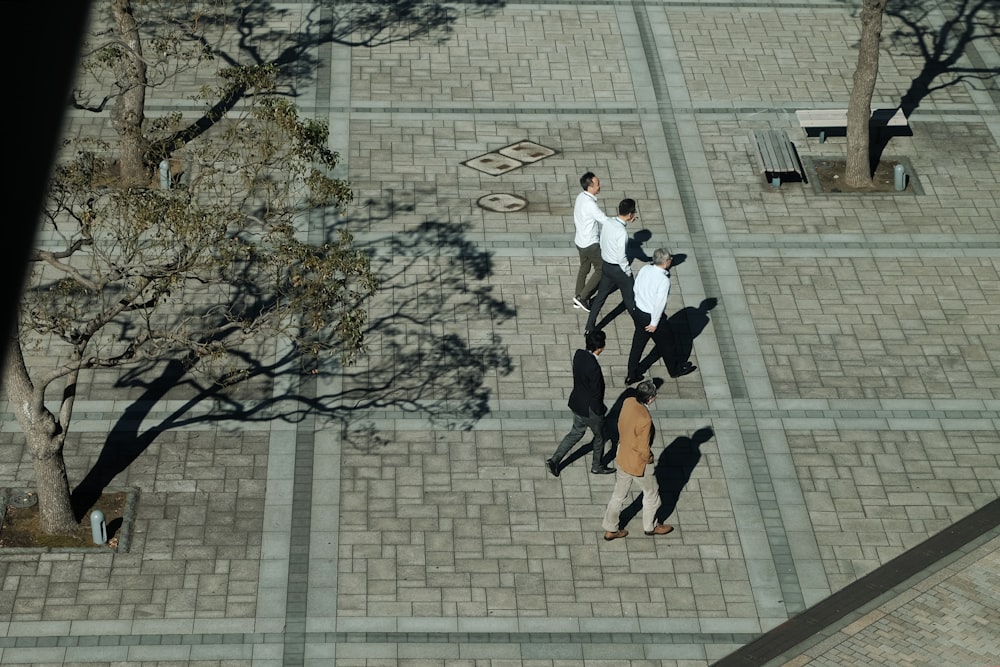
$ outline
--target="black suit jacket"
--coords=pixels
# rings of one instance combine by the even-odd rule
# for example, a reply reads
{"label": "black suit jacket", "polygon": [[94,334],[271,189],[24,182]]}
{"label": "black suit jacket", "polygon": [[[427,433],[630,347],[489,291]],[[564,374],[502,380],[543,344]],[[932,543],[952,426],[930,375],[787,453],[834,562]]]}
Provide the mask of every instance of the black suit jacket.
{"label": "black suit jacket", "polygon": [[605,386],[602,370],[594,354],[584,349],[578,349],[574,356],[572,365],[574,381],[574,385],[569,397],[568,405],[573,412],[584,417],[588,416],[591,411],[602,415],[607,411],[604,404]]}

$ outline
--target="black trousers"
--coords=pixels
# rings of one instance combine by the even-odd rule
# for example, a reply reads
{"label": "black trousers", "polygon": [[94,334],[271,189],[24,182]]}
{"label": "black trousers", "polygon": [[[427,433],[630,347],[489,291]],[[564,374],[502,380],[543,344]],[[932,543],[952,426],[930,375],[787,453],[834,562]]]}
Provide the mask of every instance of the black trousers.
{"label": "black trousers", "polygon": [[597,292],[590,304],[590,312],[585,329],[587,332],[595,329],[599,313],[609,295],[616,290],[620,290],[622,294],[622,300],[630,314],[635,310],[635,303],[632,276],[624,272],[619,265],[603,261],[602,275]]}
{"label": "black trousers", "polygon": [[651,314],[635,308],[633,315],[635,329],[628,359],[627,373],[629,378],[637,377],[641,374],[640,361],[645,348],[651,338],[653,340],[657,353],[662,359],[670,375],[675,376],[682,362],[678,357],[678,346],[672,329],[665,315],[661,315],[655,332],[649,332],[644,329],[651,323]]}

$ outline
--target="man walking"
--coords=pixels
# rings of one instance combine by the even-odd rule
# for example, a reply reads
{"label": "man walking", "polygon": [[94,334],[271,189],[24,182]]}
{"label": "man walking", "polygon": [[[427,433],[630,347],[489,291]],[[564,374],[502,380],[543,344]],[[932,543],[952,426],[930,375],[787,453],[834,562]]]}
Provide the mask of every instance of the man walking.
{"label": "man walking", "polygon": [[636,218],[636,202],[632,199],[623,199],[619,204],[617,218],[609,218],[603,225],[600,240],[602,263],[602,276],[597,292],[590,305],[590,312],[584,331],[591,331],[595,329],[598,315],[608,296],[615,290],[621,290],[623,302],[631,315],[635,308],[631,263],[627,256],[626,250],[629,236],[625,225]]}
{"label": "man walking", "polygon": [[573,426],[559,444],[552,456],[545,463],[552,476],[558,477],[560,473],[559,463],[572,447],[582,439],[588,428],[593,432],[591,472],[595,474],[609,474],[616,471],[612,468],[608,468],[602,463],[604,438],[603,427],[603,416],[607,410],[604,402],[605,384],[598,357],[605,347],[606,335],[601,331],[594,331],[585,335],[586,350],[578,349],[573,358],[573,388],[569,397],[568,405],[573,413]]}
{"label": "man walking", "polygon": [[[580,264],[577,276],[573,301],[573,307],[589,311],[589,303],[597,288],[602,276],[602,265],[600,243],[600,226],[608,219],[596,201],[601,187],[600,178],[588,171],[580,177],[581,192],[577,195],[574,206],[575,244],[579,252]],[[589,279],[586,277],[593,271]]]}
{"label": "man walking", "polygon": [[628,536],[628,531],[619,528],[619,518],[627,496],[633,482],[638,482],[643,494],[642,509],[642,522],[645,535],[650,536],[667,534],[673,530],[673,526],[656,523],[656,512],[660,505],[659,492],[654,470],[654,457],[651,447],[654,431],[648,407],[656,398],[656,385],[648,379],[636,386],[636,396],[627,398],[623,404],[619,422],[620,437],[616,459],[618,467],[615,486],[603,519],[604,539],[608,541]]}
{"label": "man walking", "polygon": [[653,263],[643,267],[635,278],[634,291],[636,307],[633,316],[635,327],[628,359],[626,384],[637,382],[643,377],[640,365],[640,359],[647,343],[652,337],[658,355],[661,356],[670,376],[676,378],[692,373],[698,368],[685,359],[681,360],[678,355],[679,349],[669,323],[663,317],[669,296],[670,286],[669,268],[673,258],[667,249],[659,248],[653,252]]}

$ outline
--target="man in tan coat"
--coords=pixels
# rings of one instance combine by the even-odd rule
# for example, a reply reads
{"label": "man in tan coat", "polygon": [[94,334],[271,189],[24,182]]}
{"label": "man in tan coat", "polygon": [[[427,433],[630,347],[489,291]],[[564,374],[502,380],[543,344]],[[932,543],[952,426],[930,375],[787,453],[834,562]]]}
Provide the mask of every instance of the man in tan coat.
{"label": "man in tan coat", "polygon": [[628,531],[619,528],[619,517],[633,481],[638,482],[643,493],[642,518],[644,533],[648,536],[667,534],[673,530],[673,526],[656,523],[655,516],[660,504],[659,490],[654,473],[654,455],[651,448],[654,430],[648,407],[656,398],[656,386],[652,380],[645,380],[636,387],[636,396],[627,398],[623,404],[618,422],[620,436],[616,460],[617,464],[616,483],[603,520],[604,539],[609,541],[627,536]]}

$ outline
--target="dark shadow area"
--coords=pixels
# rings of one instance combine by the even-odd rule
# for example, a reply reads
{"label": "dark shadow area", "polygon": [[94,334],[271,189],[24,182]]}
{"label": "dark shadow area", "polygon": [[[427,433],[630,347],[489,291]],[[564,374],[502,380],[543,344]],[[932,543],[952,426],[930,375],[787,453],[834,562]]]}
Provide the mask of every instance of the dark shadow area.
{"label": "dark shadow area", "polygon": [[[674,512],[681,493],[688,482],[701,457],[700,446],[712,438],[714,434],[712,427],[704,427],[694,432],[691,437],[679,436],[661,452],[655,464],[654,473],[657,481],[661,504],[656,513],[656,523],[663,523]],[[643,494],[639,493],[635,499],[621,511],[619,526],[624,527],[641,511]]]}
{"label": "dark shadow area", "polygon": [[[185,3],[148,3],[138,8],[136,14],[149,56],[156,39],[167,45],[177,38],[188,44],[196,44],[222,67],[274,67],[279,75],[275,94],[298,98],[299,81],[313,81],[320,63],[315,51],[325,45],[372,48],[400,41],[427,40],[441,44],[453,33],[455,23],[464,18],[488,15],[504,7],[504,0],[475,0],[459,3],[447,3],[436,0],[386,0],[382,2],[342,2],[331,0],[317,2],[303,19],[295,12],[267,0],[258,0],[245,3],[221,4],[210,10]],[[149,153],[158,161],[210,129],[252,91],[243,78],[229,79],[201,116],[177,131],[158,138],[150,144]],[[82,95],[74,95],[72,104],[78,109],[99,112],[109,112],[115,92],[99,91],[93,97],[105,96],[99,104]],[[238,36],[235,50],[221,43],[222,35],[228,40],[234,30]],[[191,62],[170,65],[183,71],[191,67]],[[151,62],[148,72],[153,76],[158,68]],[[169,75],[159,85],[169,84]],[[284,26],[279,30],[268,26]],[[150,78],[154,88],[158,82]]]}
{"label": "dark shadow area", "polygon": [[681,493],[690,479],[691,475],[701,458],[700,446],[715,436],[712,427],[704,427],[694,432],[690,437],[680,436],[663,450],[657,460],[655,471],[661,502],[655,518],[659,524],[664,522],[675,510]]}
{"label": "dark shadow area", "polygon": [[[997,92],[996,81],[1000,69],[987,66],[975,51],[975,42],[983,42],[986,49],[993,49],[989,44],[1000,37],[1000,4],[995,0],[890,0],[885,12],[903,25],[888,34],[892,48],[908,56],[917,56],[922,62],[922,68],[901,98],[900,108],[908,119],[923,100],[934,92],[963,82],[975,88]],[[943,24],[937,27],[931,25],[942,20]]]}
{"label": "dark shadow area", "polygon": [[[922,67],[901,97],[898,109],[909,119],[925,99],[936,91],[964,83],[975,89],[988,91],[995,101],[1000,102],[1000,91],[995,84],[1000,68],[990,67],[976,51],[976,42],[984,42],[985,48],[992,50],[990,43],[1000,38],[1000,4],[995,0],[889,0],[885,13],[903,25],[888,33],[890,50],[902,55],[918,58]],[[893,136],[912,136],[908,127],[879,127],[873,118],[873,131],[870,140],[870,168],[874,171]],[[878,110],[892,115],[896,110]]]}
{"label": "dark shadow area", "polygon": [[[606,327],[620,315],[627,311],[624,301],[620,301],[617,305],[599,320],[596,325],[596,330],[602,330]],[[609,298],[617,293],[620,297],[620,290],[616,290],[609,295]]]}
{"label": "dark shadow area", "polygon": [[[232,351],[232,361],[240,366],[222,377],[202,378],[191,372],[191,359],[183,358],[139,364],[122,375],[116,387],[142,387],[143,393],[114,425],[94,466],[73,492],[73,508],[85,508],[164,431],[192,424],[227,421],[264,422],[279,419],[293,424],[309,417],[328,420],[352,447],[371,451],[386,443],[365,420],[369,411],[391,409],[418,414],[447,429],[469,429],[488,412],[489,389],[484,383],[487,374],[508,375],[514,367],[503,341],[496,335],[472,342],[448,328],[466,329],[466,323],[487,320],[501,323],[515,316],[516,311],[494,295],[488,280],[494,270],[491,255],[466,238],[467,224],[428,221],[405,233],[389,234],[370,243],[372,268],[382,281],[382,289],[374,299],[364,336],[371,355],[360,359],[356,366],[343,366],[331,359],[317,366],[306,349],[294,348],[269,364],[244,351]],[[184,402],[159,424],[139,431],[144,418],[166,397]],[[364,223],[411,209],[388,202],[370,202]],[[340,380],[333,391],[318,390],[320,379],[333,374]],[[279,378],[296,375],[287,392],[273,392]],[[434,269],[418,274],[410,269],[418,262],[432,263]],[[304,354],[317,373],[302,374]],[[408,295],[402,299],[389,296],[397,293]]]}
{"label": "dark shadow area", "polygon": [[626,243],[626,256],[629,262],[640,260],[647,263],[652,261],[652,257],[646,254],[643,245],[652,238],[652,232],[647,229],[641,229],[629,237]]}
{"label": "dark shadow area", "polygon": [[[666,325],[671,329],[676,347],[677,358],[679,363],[689,360],[693,350],[693,342],[704,330],[710,322],[709,312],[718,305],[718,299],[711,297],[703,300],[697,308],[689,306],[681,309],[666,319]],[[645,373],[661,358],[655,346],[641,361],[639,367],[641,372]]]}
{"label": "dark shadow area", "polygon": [[[18,223],[9,225],[5,231],[5,259],[3,270],[5,293],[0,321],[0,329],[6,334],[14,325],[25,275],[25,269],[43,207],[54,155],[59,145],[64,113],[75,75],[79,51],[91,4],[90,0],[80,0],[54,10],[48,3],[28,2],[10,2],[3,5],[4,16],[10,26],[45,26],[45,58],[36,58],[30,66],[15,65],[7,69],[6,85],[31,103],[31,127],[33,139],[29,148],[18,152],[17,159],[6,169],[8,186],[5,193],[6,216]],[[24,56],[24,44],[18,39],[4,40],[3,52],[7,54],[6,63],[18,63]],[[25,118],[23,105],[4,105],[5,126],[9,128],[21,126]],[[7,348],[5,344],[0,350],[0,370]]]}

